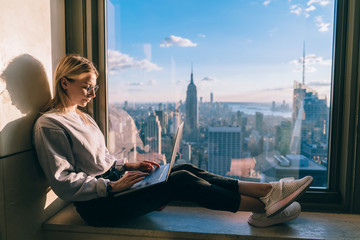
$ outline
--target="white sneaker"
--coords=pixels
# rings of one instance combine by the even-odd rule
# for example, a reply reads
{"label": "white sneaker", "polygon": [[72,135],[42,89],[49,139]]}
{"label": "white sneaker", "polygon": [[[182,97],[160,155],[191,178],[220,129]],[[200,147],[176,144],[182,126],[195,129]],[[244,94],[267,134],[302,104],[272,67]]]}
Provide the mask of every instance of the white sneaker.
{"label": "white sneaker", "polygon": [[278,224],[282,223],[287,222],[296,218],[300,215],[301,209],[301,205],[297,202],[293,202],[293,203],[289,205],[289,206],[279,213],[271,217],[267,217],[265,212],[260,214],[258,213],[252,213],[248,219],[248,223],[253,226],[256,227],[267,227]]}
{"label": "white sneaker", "polygon": [[294,180],[293,178],[286,178],[282,179],[278,182],[270,182],[273,188],[265,197],[261,197],[260,200],[265,204],[266,216],[270,217],[275,215],[284,209],[301,196],[310,186],[313,181],[313,177],[307,176],[303,178],[298,180]]}

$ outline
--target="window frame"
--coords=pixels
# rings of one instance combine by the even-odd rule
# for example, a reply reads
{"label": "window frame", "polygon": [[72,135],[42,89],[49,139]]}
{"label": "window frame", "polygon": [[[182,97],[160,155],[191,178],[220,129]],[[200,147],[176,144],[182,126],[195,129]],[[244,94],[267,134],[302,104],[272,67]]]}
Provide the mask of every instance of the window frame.
{"label": "window frame", "polygon": [[107,142],[108,123],[107,118],[108,113],[107,96],[106,65],[107,54],[106,37],[106,0],[79,0],[75,1],[71,0],[65,0],[65,25],[66,47],[66,54],[78,54],[91,60],[97,68],[99,73],[98,81],[99,89],[95,98],[84,108],[81,109],[90,114],[98,124],[105,137],[105,141]]}
{"label": "window frame", "polygon": [[[332,79],[329,132],[329,166],[328,171],[329,189],[310,189],[301,200],[304,210],[314,211],[360,213],[360,162],[359,158],[360,150],[357,146],[360,140],[360,127],[358,123],[360,100],[360,77],[358,69],[360,68],[359,53],[359,39],[360,17],[356,12],[360,12],[360,2],[355,0],[334,0],[334,25]],[[94,103],[89,105],[85,111],[90,112],[103,132],[106,140],[108,133],[108,108],[106,64],[107,51],[106,22],[106,0],[83,0],[79,1],[65,0],[66,32],[66,53],[77,53],[89,58],[95,63],[99,70],[99,91]]]}

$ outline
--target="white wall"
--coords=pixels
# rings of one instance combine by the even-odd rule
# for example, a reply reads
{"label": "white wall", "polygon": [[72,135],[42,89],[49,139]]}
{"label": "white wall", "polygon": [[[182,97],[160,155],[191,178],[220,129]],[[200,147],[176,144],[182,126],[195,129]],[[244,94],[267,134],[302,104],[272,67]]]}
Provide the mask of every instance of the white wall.
{"label": "white wall", "polygon": [[41,239],[41,223],[64,204],[49,190],[48,185],[38,164],[31,142],[31,131],[36,115],[41,107],[51,98],[52,76],[56,63],[65,53],[65,31],[64,0],[0,0],[0,113],[0,239]]}

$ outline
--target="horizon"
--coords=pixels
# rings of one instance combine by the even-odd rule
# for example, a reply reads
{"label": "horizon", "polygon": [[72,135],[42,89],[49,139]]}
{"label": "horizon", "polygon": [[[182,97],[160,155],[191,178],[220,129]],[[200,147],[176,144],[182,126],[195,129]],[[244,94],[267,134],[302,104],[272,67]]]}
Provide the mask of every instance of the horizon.
{"label": "horizon", "polygon": [[[160,103],[165,104],[175,104],[180,102],[178,101],[174,102],[176,101],[161,102],[157,101],[153,102],[132,102],[125,100],[124,102],[109,102],[112,104],[124,104],[125,101],[127,101],[128,104],[160,104]],[[236,104],[240,103],[253,104],[264,104],[268,105],[269,103],[271,106],[272,102],[237,102],[215,101],[212,103],[219,103]],[[210,101],[203,101],[203,103],[210,103]],[[292,102],[286,102],[286,104],[292,104]],[[180,100],[181,101],[184,103],[185,103],[185,99],[184,101]],[[200,102],[199,99],[198,102]],[[277,103],[276,101],[275,103]]]}

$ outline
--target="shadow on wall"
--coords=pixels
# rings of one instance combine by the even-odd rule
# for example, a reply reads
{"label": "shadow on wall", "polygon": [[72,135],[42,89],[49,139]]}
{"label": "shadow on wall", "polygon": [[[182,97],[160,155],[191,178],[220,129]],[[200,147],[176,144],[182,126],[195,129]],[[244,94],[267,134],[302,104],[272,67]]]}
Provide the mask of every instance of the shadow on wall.
{"label": "shadow on wall", "polygon": [[32,148],[31,137],[32,128],[36,117],[41,109],[51,98],[48,80],[43,65],[35,58],[28,54],[24,54],[14,58],[5,68],[0,77],[2,85],[0,100],[1,100],[0,133],[0,157],[18,152],[27,150]]}
{"label": "shadow on wall", "polygon": [[41,109],[51,98],[48,80],[44,67],[41,62],[30,55],[24,54],[13,59],[6,66],[0,76],[0,101],[1,105],[0,112],[0,170],[2,174],[2,184],[0,188],[5,196],[0,201],[0,205],[4,207],[4,217],[6,224],[6,231],[7,239],[39,239],[42,233],[41,226],[44,220],[48,218],[58,210],[62,201],[51,191],[39,164],[34,150],[32,144],[32,129],[35,121]]}

